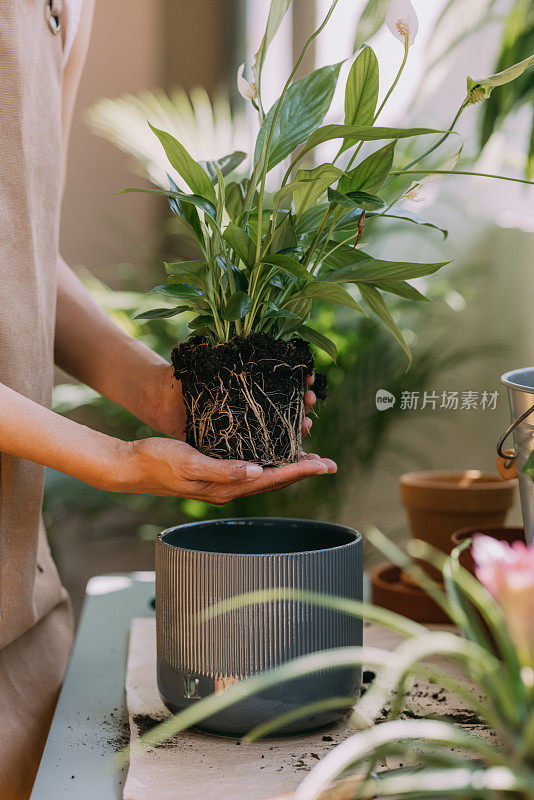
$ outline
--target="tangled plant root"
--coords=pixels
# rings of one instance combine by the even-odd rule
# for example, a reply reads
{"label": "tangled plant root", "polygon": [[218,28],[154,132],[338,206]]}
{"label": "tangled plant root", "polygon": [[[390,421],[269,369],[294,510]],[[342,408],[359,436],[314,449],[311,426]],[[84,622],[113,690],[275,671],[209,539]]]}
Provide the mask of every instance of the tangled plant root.
{"label": "tangled plant root", "polygon": [[196,337],[174,349],[172,359],[176,378],[182,382],[182,393],[187,412],[186,441],[201,452],[215,458],[233,458],[274,466],[299,461],[302,442],[302,423],[305,411],[304,396],[307,375],[313,372],[313,357],[308,344],[302,340],[278,341],[266,334],[254,334],[245,338],[237,337],[230,342],[211,346],[206,339]]}

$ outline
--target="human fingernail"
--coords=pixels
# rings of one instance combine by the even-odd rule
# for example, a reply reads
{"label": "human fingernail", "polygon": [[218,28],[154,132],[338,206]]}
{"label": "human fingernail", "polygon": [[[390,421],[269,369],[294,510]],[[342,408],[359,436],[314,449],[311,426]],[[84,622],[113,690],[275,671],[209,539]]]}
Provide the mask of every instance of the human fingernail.
{"label": "human fingernail", "polygon": [[325,474],[328,472],[328,468],[327,464],[323,461],[322,460],[320,461],[314,462],[314,466],[316,470],[317,474]]}
{"label": "human fingernail", "polygon": [[246,466],[245,474],[248,480],[260,478],[263,474],[263,469],[260,465],[250,464]]}
{"label": "human fingernail", "polygon": [[327,466],[328,472],[333,474],[337,472],[337,465],[333,460],[329,459],[324,459],[323,462]]}

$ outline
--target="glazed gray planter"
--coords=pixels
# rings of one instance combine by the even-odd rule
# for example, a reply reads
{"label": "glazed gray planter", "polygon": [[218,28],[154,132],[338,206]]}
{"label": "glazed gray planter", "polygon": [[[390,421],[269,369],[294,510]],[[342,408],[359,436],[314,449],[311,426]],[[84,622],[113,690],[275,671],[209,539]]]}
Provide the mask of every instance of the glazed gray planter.
{"label": "glazed gray planter", "polygon": [[[254,518],[191,523],[170,529],[156,537],[157,678],[160,694],[167,707],[174,713],[229,685],[302,655],[330,648],[362,645],[362,622],[354,617],[304,602],[281,600],[234,609],[206,622],[199,622],[199,611],[245,592],[274,588],[299,589],[362,600],[362,535],[346,527],[328,523],[294,519]],[[199,727],[220,734],[240,736],[265,720],[318,700],[333,697],[356,697],[360,684],[360,671],[357,667],[320,671],[263,692],[205,720]],[[310,715],[283,729],[285,735],[325,726],[339,718],[344,710],[328,710]]]}

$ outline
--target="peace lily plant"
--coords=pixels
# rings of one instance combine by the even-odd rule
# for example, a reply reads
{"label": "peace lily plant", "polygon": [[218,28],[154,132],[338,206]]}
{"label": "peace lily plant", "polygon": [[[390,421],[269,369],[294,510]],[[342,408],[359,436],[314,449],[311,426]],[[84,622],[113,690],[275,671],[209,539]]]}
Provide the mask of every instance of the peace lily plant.
{"label": "peace lily plant", "polygon": [[[181,185],[169,177],[168,189],[124,191],[152,191],[167,196],[173,213],[179,217],[197,243],[197,259],[165,264],[167,283],[151,290],[173,304],[142,313],[139,318],[165,318],[192,311],[191,339],[172,352],[176,378],[180,380],[187,413],[187,442],[213,457],[235,457],[275,465],[299,459],[305,388],[314,366],[310,343],[336,358],[336,345],[311,325],[314,301],[343,305],[357,314],[375,313],[384,322],[410,359],[409,348],[384,299],[390,293],[416,302],[426,299],[407,281],[434,273],[446,264],[380,260],[363,248],[366,220],[392,217],[410,224],[434,225],[395,208],[400,199],[431,177],[467,173],[450,168],[458,161],[460,148],[452,161],[435,161],[434,155],[454,133],[454,125],[465,109],[489,96],[493,88],[519,76],[534,60],[528,59],[502,73],[480,80],[468,79],[468,94],[449,129],[383,127],[378,120],[401,76],[417,32],[417,17],[410,0],[392,0],[387,15],[387,25],[405,49],[398,73],[379,104],[379,66],[373,49],[365,44],[359,50],[347,76],[345,88],[345,118],[342,124],[324,124],[344,62],[322,67],[295,81],[295,76],[309,48],[328,23],[339,1],[333,0],[323,21],[308,39],[277,100],[269,110],[264,107],[262,80],[268,49],[291,4],[291,0],[272,0],[264,35],[249,71],[243,64],[238,71],[238,91],[257,111],[259,128],[253,152],[235,151],[215,160],[198,162],[175,136],[151,124]],[[306,163],[320,144],[333,141],[340,143],[335,158],[313,167]],[[423,141],[434,136],[439,138],[408,163],[401,150],[404,140]],[[284,172],[274,187],[270,174],[278,166]],[[236,177],[236,170],[243,170],[248,158],[247,177]],[[324,396],[323,383],[318,381],[316,395]]]}
{"label": "peace lily plant", "polygon": [[[329,697],[264,723],[245,737],[248,742],[276,732],[285,725],[316,710],[353,706],[350,722],[355,731],[317,763],[292,796],[294,800],[329,800],[333,798],[388,797],[438,798],[456,796],[486,800],[508,797],[530,800],[534,797],[534,547],[519,542],[509,545],[482,535],[475,535],[472,550],[477,567],[477,578],[460,566],[459,556],[467,541],[448,558],[425,543],[413,539],[409,544],[411,558],[375,529],[366,533],[370,541],[404,570],[430,594],[457,627],[458,633],[428,629],[395,613],[355,601],[280,588],[241,596],[206,610],[198,619],[215,616],[234,608],[274,600],[313,603],[378,623],[402,635],[402,642],[392,651],[374,647],[339,648],[307,655],[203,699],[145,734],[138,746],[152,746],[247,697],[318,670],[339,668],[364,664],[377,671],[375,678],[362,698]],[[495,734],[487,738],[438,717],[400,720],[408,690],[417,678],[445,688]],[[427,561],[441,572],[442,582],[433,582],[419,562]],[[386,757],[398,758],[409,768],[390,771],[382,769]],[[447,660],[461,668],[462,677],[455,677],[447,668]],[[387,722],[376,724],[386,706],[389,710]]]}

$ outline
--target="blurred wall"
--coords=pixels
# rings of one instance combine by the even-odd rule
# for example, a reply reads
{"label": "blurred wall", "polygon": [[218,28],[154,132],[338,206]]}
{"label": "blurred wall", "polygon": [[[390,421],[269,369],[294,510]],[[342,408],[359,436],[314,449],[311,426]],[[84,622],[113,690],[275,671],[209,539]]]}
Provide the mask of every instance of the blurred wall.
{"label": "blurred wall", "polygon": [[165,206],[156,198],[140,195],[116,196],[118,189],[143,183],[128,169],[128,158],[112,145],[92,133],[84,121],[84,111],[100,97],[113,97],[159,86],[169,87],[179,85],[189,88],[201,84],[211,91],[222,82],[233,65],[234,49],[229,46],[236,28],[234,10],[240,0],[199,0],[191,3],[182,0],[115,0],[111,3],[97,3],[91,45],[75,111],[69,153],[68,173],[63,208],[61,242],[62,254],[72,266],[84,265],[107,282],[113,284],[113,267],[119,262],[136,261],[154,235]]}

